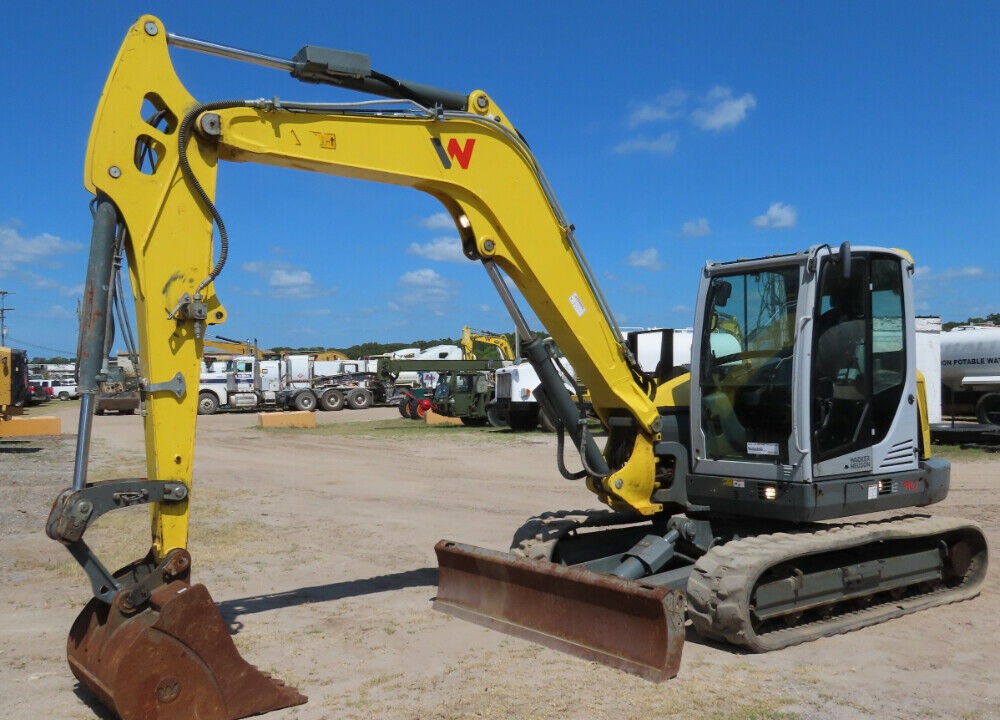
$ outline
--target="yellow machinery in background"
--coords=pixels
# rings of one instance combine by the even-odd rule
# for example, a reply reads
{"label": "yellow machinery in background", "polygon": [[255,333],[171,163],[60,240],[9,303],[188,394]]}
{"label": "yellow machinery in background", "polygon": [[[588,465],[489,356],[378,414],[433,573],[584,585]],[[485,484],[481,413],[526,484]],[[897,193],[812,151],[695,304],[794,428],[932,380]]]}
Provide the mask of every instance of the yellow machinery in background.
{"label": "yellow machinery in background", "polygon": [[473,350],[475,342],[493,345],[498,348],[502,360],[514,361],[514,352],[508,340],[504,335],[480,330],[473,330],[468,326],[464,326],[460,344],[463,349],[465,360],[473,360],[477,359]]}
{"label": "yellow machinery in background", "polygon": [[59,418],[51,416],[38,416],[28,417],[23,414],[29,399],[29,385],[26,353],[21,350],[0,346],[0,437],[18,437],[40,435],[58,435],[62,432]]}

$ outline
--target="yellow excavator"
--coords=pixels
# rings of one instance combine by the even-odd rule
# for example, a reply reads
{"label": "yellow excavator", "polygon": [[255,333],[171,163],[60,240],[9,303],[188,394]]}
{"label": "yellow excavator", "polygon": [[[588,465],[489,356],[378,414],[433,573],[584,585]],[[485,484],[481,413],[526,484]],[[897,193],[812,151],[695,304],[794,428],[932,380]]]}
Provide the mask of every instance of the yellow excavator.
{"label": "yellow excavator", "polygon": [[[604,512],[543,512],[516,531],[509,552],[439,541],[438,609],[661,681],[678,673],[687,619],[698,634],[762,651],[859,628],[916,610],[976,596],[987,568],[987,542],[975,523],[914,512],[947,496],[950,465],[930,456],[926,410],[915,362],[913,261],[905,252],[874,247],[818,246],[794,253],[701,267],[690,374],[645,375],[627,347],[568,223],[527,144],[486,92],[456,93],[393,78],[373,70],[366,55],[306,46],[289,61],[169,33],[158,19],[145,15],[128,32],[99,101],[86,156],[85,185],[96,196],[82,328],[80,428],[72,485],[57,497],[46,532],[67,547],[90,581],[94,596],[69,631],[68,660],[78,680],[124,720],[241,718],[306,701],[301,695],[241,659],[206,588],[192,582],[187,542],[200,362],[207,328],[227,319],[213,283],[225,266],[229,237],[214,198],[217,172],[227,162],[255,162],[411,187],[436,197],[454,220],[464,255],[483,266],[512,317],[526,357],[539,372],[539,398],[559,423],[559,473],[584,484],[566,487],[573,507],[590,492],[609,507]],[[130,273],[139,335],[148,479],[87,481],[92,400],[108,327],[109,289],[123,253]],[[274,99],[197,101],[185,90],[171,66],[170,47],[192,49],[282,70],[303,81],[362,91],[378,98],[346,103],[303,103]],[[134,504],[149,504],[153,520],[149,554],[111,573],[83,540],[88,525],[101,514]],[[586,386],[603,433],[596,433],[566,386],[547,335],[558,345]],[[535,334],[509,288],[514,283],[547,331]],[[901,511],[878,520],[842,521],[876,511]]]}
{"label": "yellow excavator", "polygon": [[61,423],[59,418],[54,416],[24,416],[25,407],[29,404],[30,394],[27,353],[23,350],[0,346],[0,438],[43,435],[59,435],[61,431]]}
{"label": "yellow excavator", "polygon": [[12,433],[8,432],[15,417],[19,417],[29,399],[29,383],[28,378],[27,355],[23,350],[0,346],[0,438]]}
{"label": "yellow excavator", "polygon": [[258,360],[265,358],[266,351],[262,350],[254,341],[244,341],[218,336],[206,336],[203,340],[203,350],[206,355],[217,352],[226,354],[255,356]]}
{"label": "yellow excavator", "polygon": [[514,352],[507,338],[502,334],[473,329],[464,325],[460,344],[463,349],[465,360],[477,360],[474,350],[474,343],[479,342],[492,345],[497,348],[503,360],[514,360]]}
{"label": "yellow excavator", "polygon": [[350,358],[343,352],[335,350],[326,350],[316,353],[313,357],[314,360],[321,361],[344,360],[349,360]]}

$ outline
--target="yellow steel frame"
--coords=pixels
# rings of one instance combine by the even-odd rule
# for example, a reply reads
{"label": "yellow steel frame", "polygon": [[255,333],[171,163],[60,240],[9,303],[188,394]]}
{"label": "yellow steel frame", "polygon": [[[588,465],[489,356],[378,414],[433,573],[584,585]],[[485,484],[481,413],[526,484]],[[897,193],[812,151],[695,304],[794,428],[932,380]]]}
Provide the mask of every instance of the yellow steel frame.
{"label": "yellow steel frame", "polygon": [[[628,463],[591,488],[613,507],[631,507],[649,515],[661,508],[649,500],[654,489],[657,407],[637,384],[585,272],[573,251],[570,233],[550,198],[537,163],[502,112],[483,91],[472,92],[466,113],[424,117],[298,113],[266,108],[218,109],[218,137],[193,137],[186,152],[193,172],[210,197],[214,197],[218,160],[261,163],[410,187],[437,197],[454,219],[468,257],[493,260],[515,283],[589,389],[596,412],[603,418],[615,411],[632,413],[641,429]],[[153,384],[182,372],[189,388],[197,388],[202,345],[192,322],[169,317],[185,293],[192,295],[212,268],[212,220],[180,173],[177,123],[196,102],[179,81],[170,61],[165,28],[155,17],[143,16],[128,32],[107,82],[95,118],[87,154],[85,182],[89,190],[109,196],[117,206],[131,236],[126,251],[135,299],[142,373]],[[167,392],[153,393],[146,403],[145,432],[149,478],[191,483],[197,392],[179,399]],[[187,502],[152,508],[153,548],[156,557],[187,543]],[[138,141],[156,148],[156,172],[145,172],[136,166],[133,155]],[[210,284],[202,293],[209,306],[208,324],[222,323],[226,314]],[[166,129],[153,128],[142,116],[143,106],[164,110],[169,118]],[[463,162],[444,163],[433,142],[460,150]]]}

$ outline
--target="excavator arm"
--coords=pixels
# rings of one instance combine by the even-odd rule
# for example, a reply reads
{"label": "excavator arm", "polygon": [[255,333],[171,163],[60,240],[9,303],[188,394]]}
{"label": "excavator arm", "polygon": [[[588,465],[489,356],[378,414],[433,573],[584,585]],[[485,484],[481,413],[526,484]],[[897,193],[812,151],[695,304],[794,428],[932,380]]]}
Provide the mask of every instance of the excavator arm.
{"label": "excavator arm", "polygon": [[[652,498],[657,483],[653,445],[660,439],[658,410],[599,292],[572,231],[527,145],[495,102],[482,90],[463,95],[391,79],[369,69],[366,56],[306,47],[289,62],[170,35],[158,19],[145,15],[129,30],[107,81],[95,117],[86,156],[85,185],[96,197],[81,342],[82,403],[73,486],[57,498],[46,531],[65,544],[87,572],[96,596],[71,631],[69,654],[74,673],[122,717],[176,717],[175,690],[151,675],[139,692],[133,676],[156,628],[193,659],[189,694],[213,696],[202,717],[234,718],[304,701],[303,697],[247,666],[224,639],[206,591],[187,592],[191,559],[186,553],[200,362],[209,341],[205,330],[227,319],[213,282],[224,267],[230,239],[214,199],[219,161],[259,163],[410,187],[437,198],[454,220],[466,258],[482,263],[514,318],[526,353],[539,371],[548,398],[579,451],[589,488],[614,509],[649,516],[662,509]],[[127,259],[138,333],[148,479],[87,483],[86,471],[93,397],[107,343],[115,261],[121,253]],[[195,101],[177,78],[168,53],[171,45],[203,50],[288,70],[298,78],[386,95],[393,100],[321,104],[273,100]],[[85,528],[99,514],[115,508],[122,498],[151,505],[152,539],[149,557],[111,574],[82,541]],[[544,344],[529,328],[502,275],[515,284],[589,390],[595,412],[607,425],[630,428],[607,458],[589,434]],[[549,584],[587,604],[597,584],[580,574],[548,578]],[[678,603],[666,590],[653,593],[652,625],[663,626],[664,597],[668,598],[676,643]],[[597,615],[627,594],[605,586]],[[212,648],[195,626],[216,628]],[[123,646],[127,627],[143,641]],[[560,641],[569,646],[591,646],[577,638]],[[244,685],[227,683],[238,674]],[[449,575],[442,561],[442,585]]]}
{"label": "excavator arm", "polygon": [[263,359],[265,353],[254,342],[248,341],[241,341],[228,338],[207,336],[203,338],[203,349],[206,353],[211,352],[227,353],[237,355],[249,355],[257,357],[257,359]]}
{"label": "excavator arm", "polygon": [[514,353],[506,337],[501,334],[491,333],[486,331],[474,330],[465,325],[460,343],[465,353],[465,359],[475,359],[473,348],[475,342],[481,342],[486,344],[490,344],[496,347],[504,360],[514,360]]}

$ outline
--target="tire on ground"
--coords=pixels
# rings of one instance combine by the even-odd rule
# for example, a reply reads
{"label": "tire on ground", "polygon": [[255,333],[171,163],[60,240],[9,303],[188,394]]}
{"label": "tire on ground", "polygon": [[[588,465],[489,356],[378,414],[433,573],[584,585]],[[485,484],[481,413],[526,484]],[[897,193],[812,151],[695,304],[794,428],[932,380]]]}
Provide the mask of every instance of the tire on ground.
{"label": "tire on ground", "polygon": [[295,395],[293,399],[293,405],[296,411],[314,411],[317,406],[317,401],[315,396],[311,390],[302,390]]}
{"label": "tire on ground", "polygon": [[542,405],[539,405],[537,414],[538,418],[538,423],[543,431],[550,432],[555,432],[557,428],[555,420],[553,419]]}
{"label": "tire on ground", "polygon": [[204,391],[199,394],[197,413],[199,415],[211,415],[217,413],[219,406],[219,402],[217,397],[212,392]]}
{"label": "tire on ground", "polygon": [[361,388],[354,388],[348,392],[346,400],[350,408],[357,409],[364,409],[370,407],[372,403],[371,395],[367,391]]}
{"label": "tire on ground", "polygon": [[488,423],[493,427],[497,428],[506,427],[507,425],[501,418],[499,410],[496,403],[492,402],[487,405],[486,411]]}
{"label": "tire on ground", "polygon": [[984,395],[977,401],[975,410],[977,419],[981,424],[1000,425],[1000,393],[989,393]]}
{"label": "tire on ground", "polygon": [[335,388],[328,388],[322,394],[319,399],[319,404],[322,410],[329,411],[337,411],[342,410],[345,404],[345,399],[343,393],[339,390]]}

